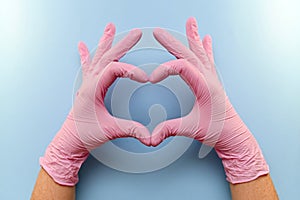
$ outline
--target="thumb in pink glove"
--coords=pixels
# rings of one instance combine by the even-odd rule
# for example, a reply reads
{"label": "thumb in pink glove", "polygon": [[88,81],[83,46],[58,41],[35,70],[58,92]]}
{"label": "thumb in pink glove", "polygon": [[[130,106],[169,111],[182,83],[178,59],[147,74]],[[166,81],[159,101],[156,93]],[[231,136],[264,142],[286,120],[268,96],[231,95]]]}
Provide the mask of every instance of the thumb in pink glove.
{"label": "thumb in pink glove", "polygon": [[91,150],[112,139],[123,137],[134,137],[138,139],[146,145],[150,145],[150,134],[147,128],[140,123],[117,118],[110,115],[106,109],[104,103],[104,98],[108,89],[117,77],[129,78],[139,82],[148,82],[147,75],[141,70],[129,64],[117,62],[121,57],[138,42],[142,35],[141,31],[137,29],[133,30],[121,41],[111,48],[115,33],[115,26],[112,24],[108,24],[105,29],[103,37],[101,38],[92,62],[87,47],[83,42],[79,43],[79,51],[81,59],[82,69],[82,84],[77,93],[73,107],[63,125],[47,149],[44,157],[40,158],[40,164],[57,183],[64,185],[73,186],[78,182],[78,173],[79,169]]}
{"label": "thumb in pink glove", "polygon": [[234,184],[237,183],[247,182],[255,179],[259,176],[269,173],[269,169],[258,145],[255,139],[232,106],[219,80],[214,65],[211,36],[205,36],[202,42],[198,34],[197,21],[193,18],[189,18],[186,25],[186,32],[189,44],[189,49],[164,30],[157,28],[153,34],[157,41],[167,49],[170,53],[174,55],[177,59],[165,63],[158,67],[152,74],[149,82],[156,83],[166,78],[170,75],[180,75],[183,80],[189,85],[195,96],[195,103],[193,109],[187,116],[167,121],[158,125],[152,133],[151,142],[153,146],[160,144],[166,137],[179,135],[193,138],[207,145],[214,147],[218,155],[222,160],[228,181]]}

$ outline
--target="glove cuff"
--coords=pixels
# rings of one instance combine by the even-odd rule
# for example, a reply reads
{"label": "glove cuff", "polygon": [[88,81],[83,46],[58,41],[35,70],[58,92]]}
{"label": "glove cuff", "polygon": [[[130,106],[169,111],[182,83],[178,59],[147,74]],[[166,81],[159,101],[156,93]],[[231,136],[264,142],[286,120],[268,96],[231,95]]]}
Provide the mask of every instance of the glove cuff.
{"label": "glove cuff", "polygon": [[216,147],[216,151],[218,155],[222,160],[222,161],[226,175],[226,180],[233,184],[248,182],[254,180],[260,176],[264,175],[269,173],[269,167],[266,162],[257,142],[251,133],[249,133],[249,137],[241,143],[235,148],[228,149],[228,151],[224,150],[220,150]]}
{"label": "glove cuff", "polygon": [[78,137],[76,137],[77,133],[74,121],[70,120],[68,117],[64,124],[47,148],[44,156],[40,158],[39,162],[41,166],[53,179],[57,183],[63,185],[70,186],[74,186],[78,181],[78,172],[83,162],[85,161],[89,154],[89,152],[84,146]]}

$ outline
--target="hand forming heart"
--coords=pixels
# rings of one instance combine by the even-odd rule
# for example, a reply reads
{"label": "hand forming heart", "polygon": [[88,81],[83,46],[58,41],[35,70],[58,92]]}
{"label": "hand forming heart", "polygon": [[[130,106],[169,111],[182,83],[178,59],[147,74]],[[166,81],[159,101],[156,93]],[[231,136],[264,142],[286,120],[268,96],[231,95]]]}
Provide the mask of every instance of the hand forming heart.
{"label": "hand forming heart", "polygon": [[153,132],[151,139],[151,145],[156,146],[167,137],[178,135],[190,137],[210,146],[214,147],[218,155],[222,160],[228,181],[232,183],[240,183],[253,180],[259,176],[269,172],[269,168],[255,139],[247,127],[243,122],[233,107],[224,91],[222,86],[219,80],[215,69],[211,37],[207,36],[201,41],[197,28],[197,21],[193,18],[189,18],[186,24],[186,33],[190,48],[187,48],[167,32],[159,28],[154,31],[154,37],[171,53],[178,59],[163,64],[153,71],[149,82],[156,83],[171,75],[180,75],[191,88],[196,98],[194,107],[188,115],[182,118],[169,120],[158,125]]}

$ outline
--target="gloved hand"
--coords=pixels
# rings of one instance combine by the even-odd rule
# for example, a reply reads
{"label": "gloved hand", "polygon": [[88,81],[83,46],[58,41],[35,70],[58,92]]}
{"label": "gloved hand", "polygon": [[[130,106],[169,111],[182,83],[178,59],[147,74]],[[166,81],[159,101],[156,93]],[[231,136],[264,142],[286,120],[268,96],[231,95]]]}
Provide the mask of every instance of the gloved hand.
{"label": "gloved hand", "polygon": [[150,145],[150,134],[147,128],[139,123],[113,117],[107,111],[104,104],[104,97],[109,87],[117,77],[126,77],[139,82],[147,82],[149,77],[141,70],[129,64],[117,62],[118,60],[138,42],[143,32],[137,29],[133,30],[120,42],[111,48],[115,33],[115,26],[112,24],[108,24],[105,29],[103,37],[101,38],[92,62],[87,48],[84,43],[79,43],[79,51],[81,59],[82,69],[82,84],[77,93],[73,106],[65,122],[53,140],[49,145],[44,156],[40,160],[40,164],[58,184],[72,186],[78,182],[78,172],[81,165],[88,156],[89,151],[110,140],[122,137],[134,137],[138,139],[146,145]]}
{"label": "gloved hand", "polygon": [[198,33],[197,22],[193,17],[187,20],[186,28],[186,32],[189,44],[189,48],[186,47],[165,30],[158,28],[154,30],[154,36],[158,42],[177,58],[177,60],[173,60],[160,65],[152,74],[149,79],[151,83],[156,83],[166,78],[170,75],[180,75],[183,80],[189,85],[195,96],[195,103],[193,109],[188,115],[181,118],[173,119],[162,123],[157,126],[152,133],[151,142],[153,146],[160,144],[166,137],[179,135],[193,138],[207,145],[214,147],[218,155],[222,160],[228,181],[234,184],[237,183],[247,182],[255,179],[261,175],[267,174],[269,170],[268,166],[263,156],[258,144],[253,136],[234,109],[225,93],[216,73],[212,48],[212,41],[210,36],[204,37],[202,42]]}

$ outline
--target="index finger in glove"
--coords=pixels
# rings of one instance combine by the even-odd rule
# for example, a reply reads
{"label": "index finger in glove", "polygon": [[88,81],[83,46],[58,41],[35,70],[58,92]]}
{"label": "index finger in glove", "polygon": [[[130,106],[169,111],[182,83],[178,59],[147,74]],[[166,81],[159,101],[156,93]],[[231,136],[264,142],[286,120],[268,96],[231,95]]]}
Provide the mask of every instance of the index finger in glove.
{"label": "index finger in glove", "polygon": [[178,40],[168,32],[165,30],[160,28],[156,28],[153,33],[154,36],[157,41],[164,47],[173,55],[177,58],[180,59],[186,59],[200,70],[201,70],[198,66],[200,64],[196,55],[187,47]]}
{"label": "index finger in glove", "polygon": [[146,127],[139,123],[134,121],[117,118],[114,117],[113,119],[115,123],[114,123],[113,127],[111,127],[113,132],[111,133],[110,134],[109,139],[113,139],[127,137],[132,137],[137,139],[144,144],[148,146],[152,145],[151,144],[151,136],[149,131]]}
{"label": "index finger in glove", "polygon": [[140,39],[142,35],[142,33],[140,29],[132,29],[134,30],[130,31],[128,35],[127,35],[119,42],[103,55],[102,60],[103,58],[103,66],[105,66],[109,64],[109,63],[113,61],[117,61],[127,53]]}

